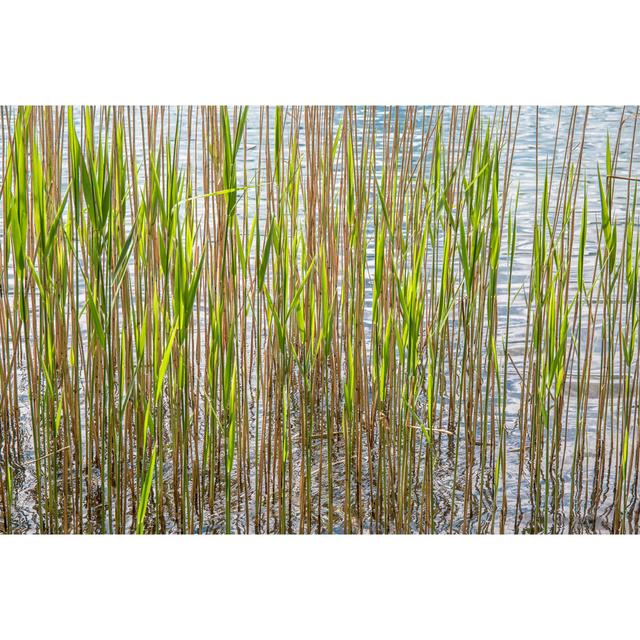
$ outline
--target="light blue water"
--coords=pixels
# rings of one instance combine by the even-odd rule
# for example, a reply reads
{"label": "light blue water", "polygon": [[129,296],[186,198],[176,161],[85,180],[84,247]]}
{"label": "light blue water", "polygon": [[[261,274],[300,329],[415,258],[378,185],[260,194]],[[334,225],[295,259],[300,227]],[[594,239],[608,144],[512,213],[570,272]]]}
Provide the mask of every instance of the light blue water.
{"label": "light blue water", "polygon": [[[509,192],[509,205],[514,208],[516,190],[519,194],[517,213],[517,249],[513,273],[510,321],[509,354],[518,366],[523,360],[527,317],[525,298],[528,294],[533,240],[533,220],[545,173],[549,173],[554,195],[566,163],[564,158],[572,110],[568,107],[523,107],[512,111],[513,124],[519,117]],[[600,106],[590,108],[586,123],[580,181],[585,181],[590,211],[585,276],[589,281],[595,264],[597,240],[594,233],[600,206],[596,173],[598,164],[604,167],[608,134],[614,147],[619,133],[618,174],[638,176],[638,148],[632,153],[636,109]],[[511,363],[504,363],[501,357],[500,366],[507,366],[507,429],[508,433],[507,492],[511,504],[517,486],[519,437],[519,410],[522,390],[519,374]],[[261,122],[261,109],[250,107],[246,133],[246,174],[251,186],[264,179],[264,175],[258,175]],[[193,162],[200,149],[202,131],[199,118],[194,110],[194,124],[190,142],[186,135],[187,110],[172,108],[168,112],[169,131],[179,122],[183,133],[178,153],[182,167],[186,169],[191,148]],[[445,503],[450,499],[454,462],[449,452],[443,451],[436,473],[437,493]],[[498,288],[498,336],[504,335],[506,321],[508,265],[503,251],[500,266]],[[566,435],[568,444],[560,482],[567,486],[571,455],[575,409],[569,405]],[[577,161],[587,109],[578,108],[572,148],[572,163]],[[617,183],[613,220],[623,220],[629,183]],[[33,481],[27,476],[22,491],[22,506],[25,526],[28,530],[36,519],[28,497],[29,484]],[[417,133],[413,146],[413,163],[417,162],[421,146],[419,131],[422,122],[433,117],[431,107],[419,111]],[[482,107],[481,116],[485,122],[499,120],[506,114],[502,108]],[[365,328],[370,332],[372,293],[369,287],[365,297]],[[594,352],[592,383],[597,391],[599,366],[597,347]],[[376,128],[382,133],[386,116],[384,107],[376,110]],[[450,111],[444,110],[443,142],[447,140]],[[202,175],[196,172],[196,195],[204,195]],[[143,155],[142,132],[138,129],[135,142],[139,156]],[[28,400],[26,376],[22,375],[22,397],[26,408]],[[595,528],[607,528],[607,499],[605,495],[603,520]],[[338,127],[344,110],[338,108],[335,113],[334,132]],[[305,153],[305,135],[302,127],[299,140],[302,158]],[[590,436],[588,443],[593,447],[594,420],[589,421]],[[242,215],[253,215],[255,205],[249,197],[249,211],[241,211]],[[81,130],[81,110],[75,109],[76,127]],[[373,271],[373,245],[368,254],[369,266]],[[360,107],[357,111],[361,131],[364,110]],[[195,200],[196,213],[203,208],[202,200]],[[593,393],[590,406],[597,407],[597,394]],[[400,124],[402,128],[405,110],[400,107]],[[13,280],[9,273],[9,294],[12,294]],[[513,528],[514,516],[512,512],[507,519]],[[273,113],[270,133],[273,146]],[[238,181],[241,186],[245,176],[238,174]],[[555,200],[552,196],[552,216],[555,212]],[[459,463],[459,476],[464,473]]]}

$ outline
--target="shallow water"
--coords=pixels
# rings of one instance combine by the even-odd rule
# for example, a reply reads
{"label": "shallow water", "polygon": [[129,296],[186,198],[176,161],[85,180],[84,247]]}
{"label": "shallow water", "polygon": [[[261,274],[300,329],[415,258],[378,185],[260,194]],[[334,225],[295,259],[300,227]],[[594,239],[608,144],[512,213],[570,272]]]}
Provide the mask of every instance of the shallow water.
{"label": "shallow water", "polygon": [[[519,487],[523,494],[519,512],[512,508],[506,511],[505,531],[526,531],[530,514],[526,496],[529,489],[528,468],[523,470],[522,483],[518,482],[521,439],[519,422],[522,387],[517,369],[523,359],[527,325],[527,311],[525,299],[529,292],[534,217],[546,168],[552,185],[562,179],[567,132],[572,114],[571,108],[541,107],[524,107],[518,112],[519,118],[511,175],[509,205],[515,207],[515,192],[519,190],[517,213],[517,243],[511,288],[511,306],[507,296],[508,265],[506,256],[501,253],[498,280],[498,336],[504,335],[508,310],[510,305],[509,336],[510,363],[499,362],[507,367],[506,396],[506,500],[508,505],[515,504]],[[596,167],[605,165],[607,134],[614,144],[620,130],[618,163],[622,174],[636,174],[638,148],[631,157],[636,109],[617,107],[593,107],[589,111],[585,135],[581,180],[585,178],[590,211],[597,212],[599,208]],[[462,514],[451,514],[448,510],[452,494],[457,495],[457,505],[463,502],[464,487],[452,484],[457,465],[458,483],[464,472],[465,446],[463,441],[456,466],[454,438],[442,436],[438,441],[434,481],[434,493],[437,509],[435,530],[440,531],[458,531],[462,525]],[[15,470],[14,531],[34,532],[38,527],[33,495],[35,479],[28,462],[34,458],[29,433],[29,392],[24,363],[18,373],[19,395],[25,464]],[[564,433],[564,455],[557,479],[561,507],[553,528],[557,531],[568,531],[568,496],[576,417],[574,381],[569,388]],[[263,164],[262,175],[258,174],[261,139],[261,110],[250,107],[247,123],[244,163],[249,185],[265,180]],[[612,487],[605,488],[597,509],[582,522],[574,523],[573,531],[607,532],[611,527]],[[589,413],[586,445],[592,452],[595,448],[596,414],[599,390],[599,350],[596,336],[589,394]],[[190,139],[183,135],[178,153],[183,168],[196,157],[202,131],[197,120]],[[590,278],[596,264],[598,239],[590,232],[586,244],[585,277]],[[372,321],[372,280],[368,276],[365,280],[365,336],[370,340]],[[224,528],[223,507],[220,503],[207,517],[203,532],[218,531]],[[254,507],[249,496],[249,518],[243,513],[236,514],[234,524],[236,531],[254,531]],[[613,219],[623,220],[629,182],[617,187]],[[393,530],[393,526],[381,527],[365,513],[355,528],[371,532]],[[582,107],[577,113],[572,153],[578,150],[586,111]],[[344,472],[339,441],[335,450],[335,484],[341,488]],[[503,108],[482,107],[482,118],[498,121],[504,116]],[[342,494],[337,488],[334,498],[336,506],[336,533],[345,530],[340,513]],[[489,531],[490,519],[471,519],[470,532]],[[171,108],[170,120],[174,125],[177,119],[186,127],[186,110]],[[629,511],[629,529],[637,530],[637,519],[635,493]],[[419,465],[414,471],[416,505],[422,504],[418,482],[424,469]],[[297,531],[299,527],[297,507],[292,503],[290,513],[290,530]],[[294,441],[291,453],[294,469],[300,460],[301,448]],[[195,170],[196,195],[204,195],[202,174]],[[375,128],[384,131],[385,111],[378,109]],[[299,396],[294,392],[292,415],[299,420]],[[251,426],[262,418],[255,406],[250,406]],[[374,249],[371,244],[367,259],[370,272],[374,271]],[[431,109],[426,107],[418,117],[418,126],[430,117]],[[144,150],[142,135],[137,130],[136,147],[141,157]],[[477,482],[472,499],[477,501],[479,493],[491,491]],[[275,522],[263,521],[260,531],[277,530]],[[8,299],[13,300],[13,275],[10,264]],[[414,163],[420,151],[420,141],[417,135],[412,152]],[[338,128],[343,110],[336,109],[333,131]],[[444,394],[441,405],[446,421],[449,400]],[[320,486],[314,486],[313,500],[321,503]],[[304,159],[305,139],[303,123],[300,140],[300,148]],[[255,206],[250,197],[245,215],[252,216]],[[165,477],[171,482],[171,466],[165,463]],[[449,122],[445,116],[443,140],[447,139]],[[81,111],[76,109],[76,124],[81,127]],[[572,273],[571,291],[575,291],[575,269]],[[595,218],[590,214],[590,227],[595,230]],[[373,489],[366,485],[361,489],[365,495]],[[244,184],[244,175],[238,174],[239,183]],[[405,112],[400,108],[400,127]],[[82,290],[79,302],[86,302]],[[318,508],[322,512],[326,507],[326,501]],[[617,380],[614,394],[622,383]],[[363,463],[369,462],[365,451]],[[577,241],[573,251],[577,257]],[[362,118],[362,108],[356,112]]]}

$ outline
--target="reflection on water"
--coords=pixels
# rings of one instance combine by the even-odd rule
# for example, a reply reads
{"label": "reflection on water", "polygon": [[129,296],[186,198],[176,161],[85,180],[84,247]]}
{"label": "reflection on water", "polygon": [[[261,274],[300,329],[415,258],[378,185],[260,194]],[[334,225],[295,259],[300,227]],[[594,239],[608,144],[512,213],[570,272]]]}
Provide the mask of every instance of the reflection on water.
{"label": "reflection on water", "polygon": [[[544,437],[559,437],[557,453],[545,468],[545,488],[552,497],[551,517],[540,514],[534,474],[541,472],[530,456],[535,447],[522,407],[533,401],[525,395],[525,376],[531,375],[532,313],[532,267],[535,219],[540,213],[547,176],[551,219],[562,219],[570,170],[576,197],[572,203],[573,241],[562,249],[572,262],[566,299],[573,300],[577,292],[578,237],[584,189],[589,211],[584,253],[585,281],[599,281],[602,224],[597,168],[605,169],[608,137],[617,163],[611,218],[618,223],[618,255],[622,255],[624,223],[636,183],[621,178],[636,175],[635,108],[482,107],[479,115],[510,164],[501,166],[500,203],[515,215],[516,241],[513,265],[506,250],[501,250],[497,269],[496,358],[498,375],[489,392],[480,373],[478,399],[490,393],[495,412],[504,412],[504,442],[496,444],[494,431],[484,433],[479,419],[476,436],[469,438],[457,385],[464,375],[463,353],[447,357],[437,404],[438,429],[433,441],[433,468],[426,469],[426,444],[417,425],[417,436],[411,439],[411,465],[407,503],[411,512],[401,530],[424,531],[426,502],[433,518],[428,528],[435,531],[541,531],[570,531],[608,531],[613,527],[616,460],[622,447],[619,437],[625,384],[633,380],[631,455],[638,455],[636,397],[637,354],[630,370],[621,367],[622,347],[618,338],[608,359],[603,360],[602,335],[603,294],[600,288],[590,292],[592,302],[571,315],[569,370],[565,374],[565,403],[558,413],[563,419]],[[351,114],[355,156],[370,154],[372,175],[383,182],[394,145],[398,145],[395,161],[410,176],[423,164],[429,168],[433,154],[433,127],[442,116],[443,162],[452,162],[464,140],[463,124],[469,110],[425,109],[357,109]],[[139,188],[148,188],[148,146],[181,128],[177,152],[179,168],[190,177],[193,212],[201,234],[214,208],[206,194],[220,186],[213,180],[216,152],[203,137],[211,132],[210,114],[198,109],[172,108],[158,115],[156,132],[150,131],[146,109],[127,109],[123,116],[129,153],[135,148]],[[382,482],[397,483],[397,478],[382,478],[377,471],[387,464],[389,473],[400,473],[396,460],[381,462],[385,455],[401,456],[400,449],[383,450],[379,437],[363,433],[357,456],[365,471],[351,498],[359,506],[350,513],[353,528],[345,526],[345,444],[337,432],[334,455],[333,529],[378,532],[397,530],[395,509],[384,505],[394,492]],[[275,205],[268,187],[275,174],[266,157],[276,148],[275,111],[250,107],[245,136],[239,156],[238,184],[246,189],[238,209],[241,229],[258,212],[259,230],[264,240]],[[255,506],[256,426],[273,420],[255,399],[254,309],[236,330],[247,337],[248,386],[246,459],[249,466],[234,511],[234,530],[278,530],[278,511],[274,506],[269,514]],[[15,382],[20,411],[23,462],[14,464],[13,531],[34,531],[39,527],[34,505],[35,479],[30,431],[29,385],[24,358],[20,358]],[[316,170],[318,138],[308,132],[319,124],[289,108],[284,114],[284,174],[288,169],[295,139],[300,159],[298,218],[303,226],[310,192],[307,176]],[[312,462],[308,460],[314,516],[308,529],[295,499],[290,502],[288,530],[327,530],[328,490],[321,432]],[[373,179],[366,186],[367,215],[362,319],[367,352],[370,359],[374,328],[375,233],[373,211],[377,195]],[[305,409],[301,386],[290,388],[292,430],[290,491],[295,497],[302,490],[304,450],[300,426]],[[219,531],[224,529],[224,496],[220,487],[200,531]],[[338,108],[323,114],[323,140],[340,141],[345,110]],[[340,147],[335,156],[334,212],[342,216],[345,153]],[[637,530],[637,464],[629,478],[628,530]],[[449,319],[448,344],[459,348],[463,309],[456,304]],[[577,406],[584,362],[578,355],[589,346],[591,375],[582,388],[583,406]],[[13,261],[3,259],[8,301],[14,301],[15,287]],[[61,191],[69,183],[67,143],[61,146]],[[176,480],[169,455],[163,467],[168,486]],[[7,110],[3,130],[9,135],[16,110]],[[199,332],[204,337],[207,299],[204,295],[198,301],[204,323]],[[83,131],[82,109],[74,109],[76,130]],[[176,515],[163,524],[166,530],[180,530]],[[324,419],[322,403],[311,410],[320,425]],[[78,303],[87,304],[84,284],[79,285]],[[257,272],[254,254],[247,256],[249,271]],[[87,381],[83,377],[77,394],[84,399]],[[112,138],[107,120],[97,130]],[[427,347],[423,344],[423,369],[428,370]],[[94,468],[88,484],[102,482]],[[3,167],[7,164],[8,144],[3,144]],[[335,281],[340,291],[343,274],[340,268]],[[442,249],[445,237],[439,235],[434,244]],[[626,301],[616,310],[627,317]],[[634,234],[637,224],[634,210],[630,217]],[[613,296],[622,296],[626,288],[614,288]],[[430,498],[423,487],[429,473]],[[86,346],[87,328],[82,322],[82,338]],[[578,470],[574,462],[577,454],[584,462]],[[603,393],[609,400],[605,413],[602,408]],[[577,317],[586,329],[577,334]],[[373,386],[367,392],[370,406],[373,402]],[[2,353],[5,368],[11,349]],[[402,135],[409,123],[414,135]],[[508,346],[503,349],[508,322]],[[482,363],[468,360],[469,368]],[[1,236],[9,237],[4,223]],[[582,433],[577,425],[586,418]],[[428,290],[426,300],[437,295]]]}

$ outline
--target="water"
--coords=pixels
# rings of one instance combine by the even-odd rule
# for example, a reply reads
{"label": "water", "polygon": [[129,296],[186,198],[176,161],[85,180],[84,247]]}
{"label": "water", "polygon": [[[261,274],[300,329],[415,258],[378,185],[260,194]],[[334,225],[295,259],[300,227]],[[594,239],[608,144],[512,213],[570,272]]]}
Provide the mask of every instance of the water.
{"label": "water", "polygon": [[[512,295],[509,325],[509,362],[505,363],[501,353],[499,367],[507,366],[506,407],[506,500],[509,505],[515,504],[519,486],[523,496],[520,515],[513,509],[507,511],[505,530],[527,530],[529,515],[526,497],[529,486],[528,469],[520,479],[519,468],[521,439],[520,410],[522,387],[518,369],[524,357],[527,326],[526,298],[529,294],[534,213],[540,206],[540,195],[546,169],[551,183],[551,193],[562,179],[572,108],[524,107],[512,113],[514,121],[519,116],[511,173],[508,207],[515,209],[515,192],[519,193],[516,222],[517,241],[511,288]],[[594,107],[589,110],[583,148],[581,181],[585,181],[590,213],[586,246],[585,277],[589,281],[596,264],[598,239],[595,234],[600,203],[596,169],[599,164],[604,169],[608,134],[614,146],[619,132],[618,174],[626,175],[632,162],[631,174],[635,176],[638,150],[633,151],[635,109],[618,107]],[[33,457],[29,435],[29,396],[25,364],[18,372],[19,394],[27,464],[16,468],[14,480],[16,495],[13,528],[18,531],[33,531],[38,528],[33,496],[35,479],[28,463]],[[441,506],[436,516],[437,531],[460,530],[463,520],[462,513],[453,516],[446,509],[453,492],[459,494],[457,504],[463,503],[463,490],[452,485],[456,462],[451,439],[443,438],[439,441],[434,481],[436,502]],[[194,174],[196,219],[204,211],[205,182],[199,157],[202,132],[200,119],[196,119],[190,137],[186,135],[187,110],[171,108],[168,113],[169,131],[173,132],[177,121],[181,123],[182,137],[177,153],[183,170],[189,166]],[[560,487],[562,512],[556,525],[558,531],[568,531],[567,513],[570,464],[575,436],[575,380],[569,390],[564,429],[565,447],[560,477],[555,479]],[[265,166],[260,161],[262,111],[252,106],[248,114],[246,134],[246,153],[243,160],[249,187],[267,181]],[[606,531],[611,527],[612,491],[611,487],[602,497],[600,507],[590,520],[576,524],[574,530]],[[592,454],[595,447],[595,412],[598,406],[599,349],[596,341],[592,371],[587,444]],[[498,337],[505,334],[508,304],[507,292],[508,263],[504,250],[500,258],[498,282]],[[372,328],[374,249],[372,243],[367,254],[364,305],[364,331],[369,344]],[[417,163],[422,149],[419,130],[432,116],[432,109],[419,110],[410,163]],[[624,220],[628,182],[617,184],[612,218]],[[586,109],[577,110],[573,143],[568,146],[575,164],[580,146]],[[382,152],[386,110],[379,108],[375,117],[378,151]],[[219,531],[222,526],[222,511],[219,505],[208,517],[204,531]],[[505,111],[484,106],[480,111],[483,121],[500,121]],[[302,159],[303,184],[306,168],[306,138],[303,119],[299,142]],[[139,127],[134,137],[138,157],[144,156],[145,142]],[[470,531],[488,530],[489,520],[474,521],[472,517]],[[260,226],[265,229],[266,196],[262,189]],[[356,113],[359,134],[363,131],[364,108],[357,108]],[[449,128],[449,111],[445,113],[442,139],[447,143]],[[9,264],[8,299],[13,300],[13,271]],[[237,530],[245,530],[245,516],[237,515],[233,523]],[[295,465],[301,461],[301,448],[295,444],[291,453]],[[344,112],[337,108],[332,125],[336,133]],[[256,204],[251,196],[243,215],[253,216]],[[459,477],[464,471],[464,442],[457,464]],[[375,523],[365,516],[363,529],[377,531]],[[344,469],[337,463],[336,484],[341,486]],[[77,129],[82,127],[81,109],[74,111]],[[299,407],[292,397],[293,419],[299,419]],[[252,405],[250,424],[262,417]],[[274,145],[273,110],[270,125],[270,145]],[[338,506],[336,531],[344,530]],[[170,482],[172,465],[165,463],[165,475]],[[572,295],[576,287],[574,267],[570,287]],[[423,503],[416,484],[415,505]],[[399,123],[403,128],[406,110],[401,109]],[[294,508],[292,529],[297,530],[297,513]],[[476,485],[473,501],[485,489]],[[254,530],[253,523],[254,506],[251,506],[250,530]],[[335,498],[336,505],[341,502],[342,495],[338,489]],[[67,164],[66,145],[63,151],[63,167]],[[423,468],[415,469],[416,480],[420,478]],[[140,185],[144,185],[144,172],[140,170]],[[67,176],[63,171],[62,186],[66,187]],[[81,289],[80,302],[85,303],[85,292]],[[378,161],[376,168],[379,179],[382,168]],[[239,173],[238,182],[243,185],[245,176]],[[574,255],[577,260],[577,240],[574,245]],[[441,398],[446,411],[447,396]],[[555,212],[555,202],[552,198],[552,216]],[[284,144],[289,142],[288,128]],[[206,300],[201,300],[203,312]]]}

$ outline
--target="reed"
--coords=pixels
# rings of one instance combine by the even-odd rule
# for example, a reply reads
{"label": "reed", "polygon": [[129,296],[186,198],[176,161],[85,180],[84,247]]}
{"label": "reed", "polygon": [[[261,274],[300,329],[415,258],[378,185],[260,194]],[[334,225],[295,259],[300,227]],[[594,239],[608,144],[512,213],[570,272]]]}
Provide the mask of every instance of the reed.
{"label": "reed", "polygon": [[[153,107],[3,107],[0,112],[2,239],[0,258],[0,530],[7,533],[235,533],[638,532],[640,450],[638,273],[640,249],[634,157],[637,111],[625,109],[593,166],[585,164],[590,109],[559,109],[554,131],[542,130],[540,111],[515,108]],[[522,148],[522,119],[534,116],[535,145]],[[530,162],[532,179],[513,174],[523,153]],[[553,140],[551,152],[539,142],[542,135]]]}

